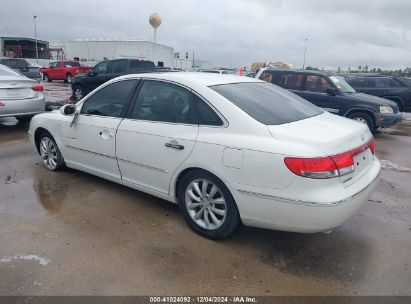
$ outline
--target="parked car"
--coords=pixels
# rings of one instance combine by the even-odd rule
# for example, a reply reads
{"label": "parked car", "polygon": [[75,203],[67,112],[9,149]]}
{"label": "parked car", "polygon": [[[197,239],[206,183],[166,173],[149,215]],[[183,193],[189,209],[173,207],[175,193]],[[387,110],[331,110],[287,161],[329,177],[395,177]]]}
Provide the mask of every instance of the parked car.
{"label": "parked car", "polygon": [[289,90],[307,100],[329,112],[359,121],[368,125],[369,129],[373,132],[380,127],[390,127],[398,123],[401,119],[401,114],[396,103],[389,100],[365,94],[358,93],[347,83],[343,77],[328,73],[315,71],[267,68],[261,68],[255,77]]}
{"label": "parked car", "polygon": [[72,83],[72,78],[80,74],[88,73],[91,69],[91,67],[86,67],[81,65],[79,61],[71,60],[63,60],[61,61],[51,62],[48,67],[44,67],[40,69],[40,73],[41,72],[45,81],[50,82],[53,80],[63,80],[68,83]]}
{"label": "parked car", "polygon": [[250,226],[298,232],[318,232],[333,229],[352,216],[367,200],[377,183],[381,166],[374,154],[374,139],[366,126],[331,114],[287,91],[259,80],[246,77],[205,73],[152,73],[122,76],[107,82],[76,104],[65,105],[59,111],[38,115],[32,119],[29,131],[30,141],[41,156],[45,166],[52,171],[68,167],[78,169],[148,193],[178,204],[188,225],[199,234],[214,239],[230,236],[241,222]]}
{"label": "parked car", "polygon": [[409,112],[411,111],[411,79],[403,77],[383,76],[356,76],[352,77],[347,77],[346,80],[356,91],[368,94],[385,98],[394,101],[397,105],[400,111]]}
{"label": "parked car", "polygon": [[156,72],[157,70],[155,65],[152,61],[148,61],[135,59],[118,59],[116,60],[108,60],[99,63],[86,74],[78,75],[72,79],[72,86],[73,96],[76,101],[80,100],[87,94],[102,84],[109,80],[122,75],[136,73]]}
{"label": "parked car", "polygon": [[43,93],[43,87],[37,81],[30,79],[8,67],[0,64],[0,117],[6,117],[15,116],[20,122],[25,122],[31,119],[34,115],[45,111],[45,99]]}
{"label": "parked car", "polygon": [[0,58],[0,64],[5,65],[9,67],[23,75],[29,78],[37,80],[41,79],[40,70],[39,72],[39,67],[37,67],[28,63],[25,59],[17,58],[6,58],[2,57],[4,58]]}

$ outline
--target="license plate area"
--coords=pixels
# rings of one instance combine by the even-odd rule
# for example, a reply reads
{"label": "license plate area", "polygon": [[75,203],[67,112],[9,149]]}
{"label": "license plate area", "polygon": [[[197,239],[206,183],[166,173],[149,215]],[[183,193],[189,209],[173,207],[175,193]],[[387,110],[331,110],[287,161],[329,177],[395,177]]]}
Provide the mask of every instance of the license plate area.
{"label": "license plate area", "polygon": [[24,88],[15,88],[11,89],[0,89],[0,98],[7,99],[14,99],[28,97],[28,90]]}

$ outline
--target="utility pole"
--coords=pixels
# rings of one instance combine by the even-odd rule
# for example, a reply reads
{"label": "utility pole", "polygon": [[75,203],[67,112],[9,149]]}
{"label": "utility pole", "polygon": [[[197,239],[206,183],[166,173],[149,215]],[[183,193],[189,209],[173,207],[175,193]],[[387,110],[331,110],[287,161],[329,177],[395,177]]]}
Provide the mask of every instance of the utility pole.
{"label": "utility pole", "polygon": [[194,71],[194,53],[193,51],[192,62],[192,68]]}
{"label": "utility pole", "polygon": [[306,38],[305,39],[305,43],[304,54],[303,67],[303,71],[305,68],[306,55],[307,47],[307,43],[308,39]]}
{"label": "utility pole", "polygon": [[39,56],[38,55],[38,48],[37,35],[36,22],[37,16],[35,15],[33,16],[34,24],[34,29],[35,39],[36,55],[36,59],[38,65]]}

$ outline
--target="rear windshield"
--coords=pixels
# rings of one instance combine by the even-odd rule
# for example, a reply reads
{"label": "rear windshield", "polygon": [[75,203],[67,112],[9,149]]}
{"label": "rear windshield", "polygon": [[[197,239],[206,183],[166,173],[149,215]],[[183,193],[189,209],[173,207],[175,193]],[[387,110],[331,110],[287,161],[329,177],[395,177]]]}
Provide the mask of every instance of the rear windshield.
{"label": "rear windshield", "polygon": [[233,103],[242,110],[255,119],[260,122],[267,125],[277,125],[300,120],[321,114],[323,111],[309,102],[286,90],[269,83],[241,83],[217,85],[209,87]]}

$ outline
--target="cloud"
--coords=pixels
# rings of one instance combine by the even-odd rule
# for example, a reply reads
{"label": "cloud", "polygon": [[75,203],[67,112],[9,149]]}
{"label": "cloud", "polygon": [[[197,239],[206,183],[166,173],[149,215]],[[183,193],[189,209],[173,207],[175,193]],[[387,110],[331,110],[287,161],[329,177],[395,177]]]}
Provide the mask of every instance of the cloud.
{"label": "cloud", "polygon": [[6,36],[33,36],[33,14],[37,15],[38,35],[41,40],[68,40],[78,38],[125,38],[152,39],[152,30],[148,22],[148,16],[155,11],[162,16],[163,22],[158,31],[159,42],[174,47],[175,51],[195,53],[197,58],[211,60],[217,64],[232,66],[249,65],[253,62],[271,60],[288,62],[301,66],[303,61],[304,39],[308,37],[307,60],[308,65],[330,68],[366,65],[370,67],[395,68],[408,66],[411,55],[411,19],[409,15],[411,8],[411,1],[407,0],[340,1],[310,0],[303,1],[299,0],[228,0],[224,1],[212,0],[160,0],[144,1],[122,0],[114,1],[48,0],[23,0],[9,2],[3,6],[0,22],[0,34]]}

